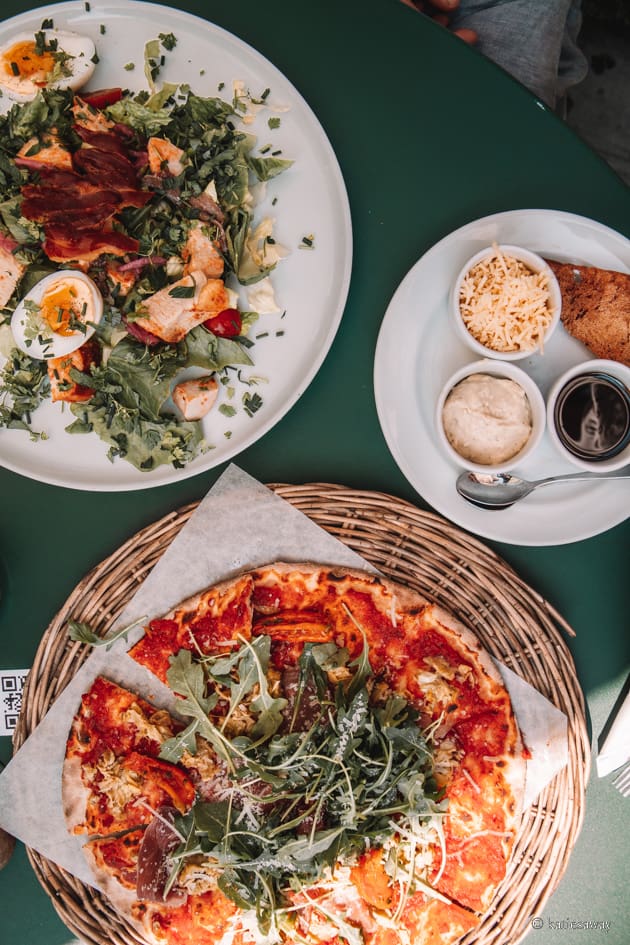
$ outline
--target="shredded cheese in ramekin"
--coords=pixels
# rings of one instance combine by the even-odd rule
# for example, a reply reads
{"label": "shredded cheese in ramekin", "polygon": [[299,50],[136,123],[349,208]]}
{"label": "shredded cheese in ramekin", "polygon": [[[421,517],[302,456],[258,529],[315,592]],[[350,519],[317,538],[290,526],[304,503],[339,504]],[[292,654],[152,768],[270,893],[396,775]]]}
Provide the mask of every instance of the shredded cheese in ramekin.
{"label": "shredded cheese in ramekin", "polygon": [[462,281],[459,292],[459,306],[463,323],[472,336],[481,344],[497,352],[542,350],[545,334],[551,323],[553,314],[547,273],[534,271],[521,261],[504,254],[495,243],[493,253],[472,267]]}

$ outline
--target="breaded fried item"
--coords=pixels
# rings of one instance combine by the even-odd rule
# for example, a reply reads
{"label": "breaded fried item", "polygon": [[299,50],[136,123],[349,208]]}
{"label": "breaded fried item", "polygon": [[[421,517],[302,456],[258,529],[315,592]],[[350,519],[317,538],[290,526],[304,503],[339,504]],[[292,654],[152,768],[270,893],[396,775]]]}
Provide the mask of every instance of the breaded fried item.
{"label": "breaded fried item", "polygon": [[561,320],[567,331],[583,343],[596,357],[614,360],[630,366],[630,274],[579,265],[558,262],[547,259],[557,278],[562,293],[562,307]]}

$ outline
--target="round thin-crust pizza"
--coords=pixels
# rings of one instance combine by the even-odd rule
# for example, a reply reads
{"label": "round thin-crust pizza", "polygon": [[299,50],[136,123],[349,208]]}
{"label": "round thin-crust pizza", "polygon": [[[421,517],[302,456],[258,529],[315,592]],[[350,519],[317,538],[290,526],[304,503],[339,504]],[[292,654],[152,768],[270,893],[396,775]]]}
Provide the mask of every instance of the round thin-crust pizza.
{"label": "round thin-crust pizza", "polygon": [[273,563],[209,588],[149,624],[129,653],[179,695],[177,719],[102,676],[85,693],[69,734],[63,777],[63,800],[69,831],[89,835],[84,847],[98,885],[149,942],[167,945],[239,945],[285,943],[375,945],[446,945],[479,924],[505,874],[519,821],[525,781],[525,754],[508,694],[495,664],[473,635],[451,615],[408,588],[368,572],[313,564]]}

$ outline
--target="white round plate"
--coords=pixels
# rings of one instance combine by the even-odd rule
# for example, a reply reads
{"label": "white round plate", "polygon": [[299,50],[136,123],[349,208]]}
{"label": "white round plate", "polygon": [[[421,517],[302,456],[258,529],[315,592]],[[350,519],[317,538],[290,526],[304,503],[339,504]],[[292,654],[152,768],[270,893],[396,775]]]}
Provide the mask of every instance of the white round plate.
{"label": "white round plate", "polygon": [[[68,435],[64,429],[74,418],[58,404],[46,402],[32,415],[33,428],[47,432],[49,439],[33,443],[24,431],[0,430],[0,464],[30,478],[78,489],[102,491],[132,490],[158,486],[198,474],[228,460],[258,440],[289,411],[313,379],[333,341],[341,319],[349,287],[352,256],[352,232],[349,205],[342,174],[328,138],[308,105],[282,73],[258,52],[232,34],[200,18],[161,5],[123,0],[85,4],[83,0],[46,6],[8,20],[0,25],[0,45],[18,31],[38,31],[44,18],[52,18],[55,26],[89,35],[95,43],[100,61],[87,88],[126,87],[135,91],[146,87],[143,65],[145,43],[163,33],[174,33],[178,44],[167,56],[157,82],[188,83],[196,94],[231,99],[233,80],[242,80],[255,98],[269,88],[267,103],[288,108],[274,113],[264,109],[247,130],[257,134],[260,149],[269,144],[295,163],[290,169],[268,183],[265,198],[255,209],[254,224],[268,214],[276,219],[274,237],[291,251],[272,275],[277,301],[286,315],[262,315],[249,336],[267,332],[250,350],[255,365],[242,373],[258,380],[255,387],[242,387],[236,397],[248,390],[260,392],[264,406],[250,417],[241,409],[230,419],[213,409],[203,422],[205,440],[214,448],[180,470],[166,465],[144,474],[123,460],[108,461],[106,445],[95,435]],[[299,248],[304,236],[314,235],[314,248]],[[280,126],[270,130],[268,117],[280,117]],[[246,294],[241,290],[242,304],[246,307]],[[133,71],[123,68],[133,62]]]}
{"label": "white round plate", "polygon": [[[377,410],[385,439],[404,476],[433,508],[472,533],[506,543],[537,546],[566,544],[598,534],[623,521],[630,512],[630,481],[568,483],[545,486],[507,510],[493,511],[478,509],[456,494],[455,481],[461,469],[441,451],[435,432],[435,404],[441,388],[454,371],[477,358],[456,335],[448,314],[448,292],[461,266],[472,254],[493,242],[519,244],[549,258],[630,273],[630,241],[612,229],[587,218],[560,211],[529,209],[496,214],[471,222],[445,237],[420,258],[404,279],[390,302],[380,330],[375,356],[374,379]],[[593,358],[586,348],[559,326],[542,355],[536,354],[517,362],[538,384],[545,397],[554,379],[572,365]],[[535,454],[512,471],[530,480],[577,470],[556,452],[547,431]]]}

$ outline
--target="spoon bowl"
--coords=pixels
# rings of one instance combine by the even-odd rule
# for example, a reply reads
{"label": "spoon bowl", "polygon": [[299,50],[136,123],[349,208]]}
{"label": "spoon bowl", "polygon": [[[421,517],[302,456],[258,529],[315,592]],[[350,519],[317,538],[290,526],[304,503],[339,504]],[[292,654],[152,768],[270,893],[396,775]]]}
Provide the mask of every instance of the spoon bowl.
{"label": "spoon bowl", "polygon": [[630,479],[630,474],[607,475],[592,473],[579,473],[548,477],[539,480],[529,481],[507,473],[480,473],[465,471],[458,476],[456,483],[457,492],[466,500],[482,509],[497,510],[506,509],[541,486],[559,482],[613,479]]}

